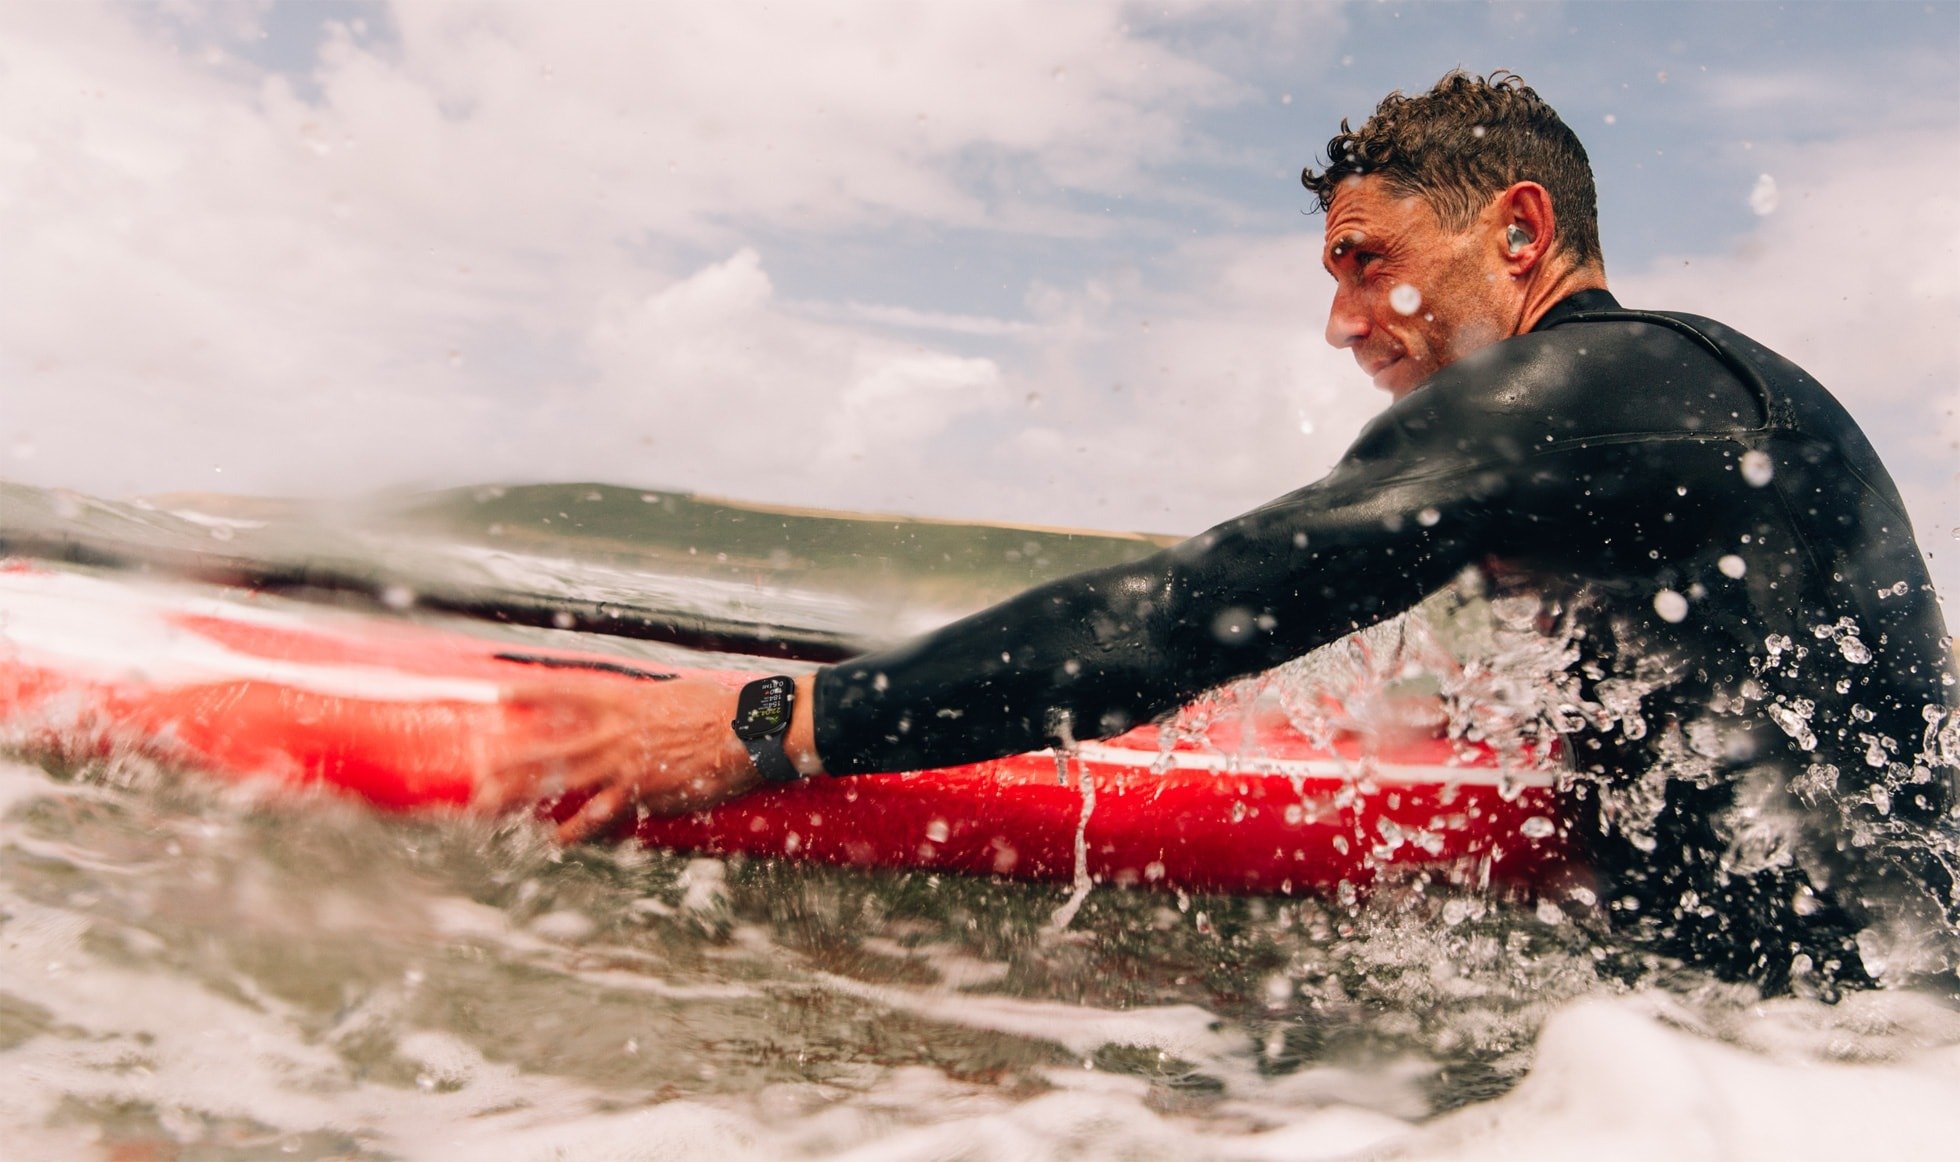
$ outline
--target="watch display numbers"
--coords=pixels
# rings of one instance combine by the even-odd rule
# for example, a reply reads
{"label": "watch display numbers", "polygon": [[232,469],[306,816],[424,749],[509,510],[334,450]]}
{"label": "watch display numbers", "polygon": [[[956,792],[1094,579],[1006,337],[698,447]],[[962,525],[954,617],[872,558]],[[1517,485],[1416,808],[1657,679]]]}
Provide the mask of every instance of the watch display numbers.
{"label": "watch display numbers", "polygon": [[735,726],[738,735],[744,738],[759,738],[778,732],[787,726],[793,683],[787,676],[753,681],[743,688],[738,702]]}

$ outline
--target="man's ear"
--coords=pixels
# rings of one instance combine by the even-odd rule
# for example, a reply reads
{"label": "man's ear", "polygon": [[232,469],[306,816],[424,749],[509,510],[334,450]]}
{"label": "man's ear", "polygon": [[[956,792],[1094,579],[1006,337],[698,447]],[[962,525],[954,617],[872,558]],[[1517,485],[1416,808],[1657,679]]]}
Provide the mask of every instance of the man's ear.
{"label": "man's ear", "polygon": [[1537,265],[1551,249],[1555,238],[1556,222],[1552,199],[1543,186],[1535,182],[1517,182],[1497,196],[1494,206],[1504,260],[1513,276],[1522,275]]}

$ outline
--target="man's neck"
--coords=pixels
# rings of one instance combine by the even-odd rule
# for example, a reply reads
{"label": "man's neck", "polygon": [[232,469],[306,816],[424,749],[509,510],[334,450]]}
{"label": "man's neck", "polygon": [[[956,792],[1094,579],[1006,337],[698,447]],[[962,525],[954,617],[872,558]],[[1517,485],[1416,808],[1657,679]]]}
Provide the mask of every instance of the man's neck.
{"label": "man's neck", "polygon": [[1526,334],[1533,330],[1548,311],[1558,303],[1575,294],[1589,290],[1607,290],[1607,285],[1603,269],[1595,265],[1567,267],[1561,272],[1540,279],[1534,279],[1526,289],[1520,314],[1514,334]]}

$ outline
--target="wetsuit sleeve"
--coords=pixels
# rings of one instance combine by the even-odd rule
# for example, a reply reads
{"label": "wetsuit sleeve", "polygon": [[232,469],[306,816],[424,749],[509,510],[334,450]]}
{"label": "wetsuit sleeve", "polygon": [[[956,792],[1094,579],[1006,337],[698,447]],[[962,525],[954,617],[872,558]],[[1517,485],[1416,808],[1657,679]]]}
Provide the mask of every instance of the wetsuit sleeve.
{"label": "wetsuit sleeve", "polygon": [[1444,446],[1436,425],[1399,406],[1377,419],[1331,475],[1142,561],[1054,581],[909,642],[823,670],[816,678],[815,725],[818,751],[833,774],[888,772],[958,764],[1116,734],[1177,707],[1208,687],[1268,668],[1412,606],[1484,552],[1491,494],[1505,490],[1504,474]]}

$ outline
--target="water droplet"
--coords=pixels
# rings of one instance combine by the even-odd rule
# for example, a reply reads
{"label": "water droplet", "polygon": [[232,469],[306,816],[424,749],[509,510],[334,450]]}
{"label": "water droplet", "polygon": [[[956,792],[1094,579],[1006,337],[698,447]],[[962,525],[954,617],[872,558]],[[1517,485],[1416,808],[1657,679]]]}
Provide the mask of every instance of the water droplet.
{"label": "water droplet", "polygon": [[950,828],[948,822],[942,818],[935,818],[929,822],[925,829],[925,833],[928,839],[935,843],[943,843],[947,841],[950,835]]}
{"label": "water droplet", "polygon": [[1433,507],[1424,507],[1417,515],[1417,520],[1419,524],[1425,527],[1433,526],[1441,520],[1441,514],[1439,510]]}
{"label": "water droplet", "polygon": [[1240,607],[1228,607],[1220,612],[1213,620],[1211,628],[1214,637],[1222,643],[1232,645],[1240,644],[1251,634],[1254,626],[1254,618],[1250,610]]}
{"label": "water droplet", "polygon": [[1747,573],[1747,564],[1739,555],[1729,554],[1721,557],[1717,563],[1718,570],[1724,575],[1732,579],[1740,579]]}
{"label": "water droplet", "polygon": [[1537,839],[1547,838],[1555,833],[1556,828],[1551,820],[1543,816],[1534,816],[1528,818],[1520,824],[1520,832],[1528,838]]}
{"label": "water droplet", "polygon": [[1774,467],[1769,455],[1759,450],[1749,450],[1742,455],[1740,462],[1740,471],[1744,481],[1753,487],[1763,487],[1770,482],[1774,474]]}
{"label": "water droplet", "polygon": [[1772,721],[1804,751],[1814,751],[1818,740],[1808,724],[1815,708],[1811,700],[1799,698],[1786,703],[1781,702],[1767,706],[1765,711]]}
{"label": "water droplet", "polygon": [[1410,284],[1402,283],[1392,288],[1389,298],[1390,305],[1396,312],[1404,316],[1414,315],[1422,306],[1422,294]]}
{"label": "water droplet", "polygon": [[1767,174],[1760,174],[1749,195],[1748,203],[1752,211],[1759,216],[1767,216],[1776,210],[1780,202],[1780,195],[1774,178]]}
{"label": "water droplet", "polygon": [[1684,620],[1688,612],[1688,602],[1685,596],[1671,589],[1663,589],[1656,594],[1653,600],[1653,605],[1658,615],[1664,620],[1670,623],[1678,623]]}
{"label": "water droplet", "polygon": [[388,608],[399,611],[408,609],[415,603],[416,594],[412,588],[401,584],[392,584],[385,587],[380,594],[381,603]]}

